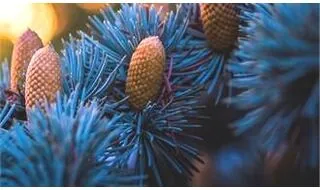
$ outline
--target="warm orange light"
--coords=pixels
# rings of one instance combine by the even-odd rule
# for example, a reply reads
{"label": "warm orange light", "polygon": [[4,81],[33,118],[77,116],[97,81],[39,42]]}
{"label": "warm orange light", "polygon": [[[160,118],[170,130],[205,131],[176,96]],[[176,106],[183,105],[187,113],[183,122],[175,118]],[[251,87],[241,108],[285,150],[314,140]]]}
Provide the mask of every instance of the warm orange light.
{"label": "warm orange light", "polygon": [[77,5],[83,9],[84,9],[89,12],[97,12],[101,9],[107,6],[109,6],[109,4],[107,3],[77,3]]}
{"label": "warm orange light", "polygon": [[13,45],[10,39],[6,38],[0,36],[0,64],[5,58],[9,58],[10,54],[11,56],[11,50],[12,52]]}
{"label": "warm orange light", "polygon": [[36,4],[20,2],[19,3],[15,2],[8,2],[4,4],[1,4],[0,9],[0,35],[9,38],[13,42],[28,28],[34,30],[40,36],[44,43],[46,43],[52,39],[57,29],[57,17],[54,10],[53,6],[50,4]]}

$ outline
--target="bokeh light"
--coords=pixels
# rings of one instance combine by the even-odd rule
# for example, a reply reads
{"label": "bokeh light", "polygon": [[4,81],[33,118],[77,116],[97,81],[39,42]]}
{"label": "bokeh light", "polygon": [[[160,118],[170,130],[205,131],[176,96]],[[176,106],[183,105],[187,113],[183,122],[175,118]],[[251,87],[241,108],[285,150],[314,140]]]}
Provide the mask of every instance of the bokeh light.
{"label": "bokeh light", "polygon": [[38,3],[36,4],[20,2],[19,3],[15,2],[11,2],[0,5],[0,35],[4,38],[8,38],[14,43],[17,38],[28,28],[36,31],[43,41],[45,43],[49,42],[53,37],[56,32],[57,28],[57,17],[53,8],[52,4],[42,4]]}
{"label": "bokeh light", "polygon": [[97,12],[101,9],[107,6],[109,6],[109,4],[107,3],[77,3],[78,6],[87,11],[91,13]]}
{"label": "bokeh light", "polygon": [[[98,13],[102,8],[110,6],[116,10],[120,7],[120,4],[114,3],[37,3],[15,2],[8,2],[0,6],[0,61],[6,58],[10,60],[11,53],[13,45],[19,36],[28,28],[36,32],[42,40],[45,45],[50,41],[58,51],[61,47],[61,39],[66,37],[70,34],[75,34],[77,30],[85,30],[85,26],[88,16]],[[164,11],[173,10],[174,4],[154,4],[155,8],[158,9],[162,6]],[[165,14],[161,15],[164,19]],[[151,4],[145,4],[148,6]]]}

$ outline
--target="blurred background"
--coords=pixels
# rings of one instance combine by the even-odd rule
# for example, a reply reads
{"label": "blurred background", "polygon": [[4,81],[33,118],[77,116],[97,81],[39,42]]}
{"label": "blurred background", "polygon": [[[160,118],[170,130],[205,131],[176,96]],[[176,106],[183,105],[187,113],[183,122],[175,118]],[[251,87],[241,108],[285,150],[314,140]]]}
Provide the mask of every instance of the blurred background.
{"label": "blurred background", "polygon": [[[44,44],[51,42],[58,51],[61,47],[61,38],[67,37],[69,33],[75,34],[77,30],[84,29],[89,15],[98,13],[100,9],[112,5],[100,3],[86,3],[80,4],[70,3],[66,4],[44,3],[31,3],[16,2],[12,3],[6,3],[0,6],[0,61],[7,57],[10,60],[13,45],[18,37],[28,28],[29,28],[37,32]],[[117,3],[111,6],[118,7]]]}
{"label": "blurred background", "polygon": [[[11,54],[15,40],[28,28],[33,30],[38,33],[44,44],[51,42],[58,52],[61,48],[61,39],[68,37],[69,33],[74,34],[79,30],[86,31],[86,24],[90,15],[99,13],[100,9],[110,6],[116,10],[120,7],[120,4],[96,3],[40,3],[8,2],[0,6],[0,62],[6,58],[10,61]],[[162,6],[165,11],[167,11],[172,8],[175,4],[155,4],[156,9]],[[150,4],[146,4],[146,6],[150,6]]]}

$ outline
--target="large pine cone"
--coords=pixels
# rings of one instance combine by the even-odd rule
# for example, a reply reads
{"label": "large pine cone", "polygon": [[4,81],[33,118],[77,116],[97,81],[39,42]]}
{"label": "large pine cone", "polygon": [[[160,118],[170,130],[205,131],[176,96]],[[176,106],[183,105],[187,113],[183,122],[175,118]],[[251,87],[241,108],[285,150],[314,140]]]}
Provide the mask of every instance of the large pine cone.
{"label": "large pine cone", "polygon": [[226,3],[228,4],[201,4],[200,6],[201,18],[203,26],[204,32],[206,36],[211,47],[215,50],[221,52],[225,52],[229,51],[233,48],[236,41],[238,37],[239,19],[236,8],[235,4]]}
{"label": "large pine cone", "polygon": [[163,75],[165,68],[165,50],[161,42],[158,37],[154,36],[153,37],[149,37],[141,41],[132,56],[129,66],[127,79],[126,84],[126,94],[130,96],[129,99],[130,104],[136,109],[140,110],[150,101],[155,100],[161,88],[163,80]]}
{"label": "large pine cone", "polygon": [[23,33],[18,39],[14,46],[13,53],[12,52],[11,71],[11,75],[10,90],[16,93],[21,94],[19,93],[24,94],[25,89],[25,77],[28,66],[32,57],[35,52],[43,46],[42,42],[38,35],[34,32],[29,29]]}
{"label": "large pine cone", "polygon": [[43,107],[44,107],[46,99],[51,102],[55,101],[56,93],[60,90],[61,84],[61,72],[59,55],[55,51],[49,44],[43,48],[39,49],[32,58],[27,70],[26,81],[25,97],[26,103],[26,109],[31,108],[35,105],[38,104]]}

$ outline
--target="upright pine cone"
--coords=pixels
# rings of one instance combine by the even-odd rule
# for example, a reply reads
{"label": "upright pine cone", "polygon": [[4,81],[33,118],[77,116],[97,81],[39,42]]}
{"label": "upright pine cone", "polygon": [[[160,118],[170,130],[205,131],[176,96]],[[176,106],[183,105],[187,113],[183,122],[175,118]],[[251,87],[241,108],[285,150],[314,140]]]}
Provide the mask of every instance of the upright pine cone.
{"label": "upright pine cone", "polygon": [[210,45],[213,49],[217,51],[224,52],[228,51],[232,49],[237,39],[238,35],[239,20],[238,15],[235,4],[228,3],[226,4],[201,4],[200,7],[201,18],[203,26],[204,32],[208,40]]}
{"label": "upright pine cone", "polygon": [[39,49],[33,56],[27,70],[26,81],[25,98],[26,108],[32,108],[36,103],[43,107],[46,99],[51,102],[55,101],[57,91],[59,91],[61,86],[61,72],[59,56],[55,51],[52,46],[48,45],[43,48]]}
{"label": "upright pine cone", "polygon": [[135,109],[140,110],[150,101],[155,100],[161,88],[163,80],[163,75],[165,67],[165,50],[161,42],[157,36],[154,36],[143,39],[140,43],[133,54],[130,62],[128,72],[125,91],[128,96],[129,94],[129,102]]}
{"label": "upright pine cone", "polygon": [[34,53],[43,46],[42,42],[38,35],[34,32],[29,29],[23,33],[18,39],[14,46],[13,53],[12,52],[11,71],[11,75],[10,90],[14,92],[19,94],[20,93],[24,94],[25,90],[25,77],[28,66],[31,59]]}

